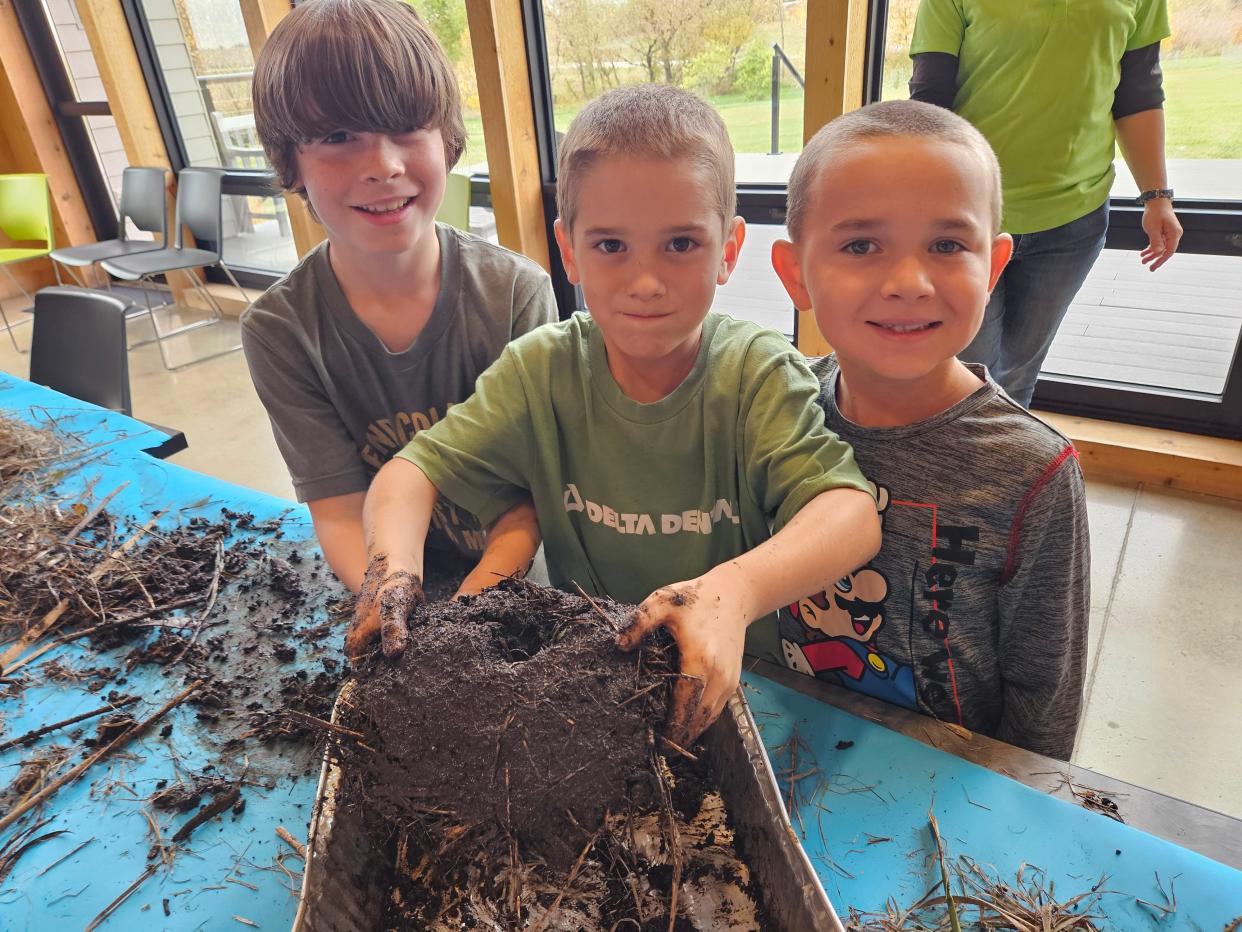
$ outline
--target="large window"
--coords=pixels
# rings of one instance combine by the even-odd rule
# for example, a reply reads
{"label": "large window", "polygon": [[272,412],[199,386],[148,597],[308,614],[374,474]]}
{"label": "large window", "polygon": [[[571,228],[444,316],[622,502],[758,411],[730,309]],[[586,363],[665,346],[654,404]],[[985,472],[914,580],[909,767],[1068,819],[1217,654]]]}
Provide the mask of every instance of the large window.
{"label": "large window", "polygon": [[[274,194],[274,181],[256,132],[251,94],[254,59],[239,0],[128,0],[136,38],[150,63],[152,91],[163,113],[165,137],[174,165],[217,166],[226,170],[224,216],[224,259],[231,266],[251,273],[252,284],[264,284],[292,268],[298,260],[283,196]],[[469,137],[465,156],[456,171],[486,174],[486,158],[464,0],[412,0],[454,63],[462,92]],[[495,235],[490,213],[483,207],[472,209],[472,223],[482,235]]]}
{"label": "large window", "polygon": [[[555,141],[586,102],[614,87],[644,82],[671,83],[700,94],[722,114],[736,152],[738,210],[751,226],[738,268],[728,285],[718,289],[715,307],[735,316],[755,320],[791,336],[794,328],[794,311],[768,260],[772,240],[783,235],[785,185],[802,146],[806,18],[805,0],[525,0],[528,48],[545,183],[545,210],[550,222],[555,216]],[[582,306],[581,294],[566,283],[553,244],[553,278],[563,310]]]}
{"label": "large window", "polygon": [[801,146],[806,0],[557,0],[546,0],[541,6],[546,27],[548,75],[553,103],[553,128],[562,133],[584,103],[615,86],[644,82],[673,83],[702,95],[722,114],[737,153],[737,184],[785,184]]}
{"label": "large window", "polygon": [[[1187,232],[1178,255],[1153,275],[1140,264],[1137,252],[1146,241],[1139,226],[1141,212],[1132,202],[1138,191],[1123,158],[1116,158],[1108,245],[1070,309],[1045,362],[1036,396],[1036,406],[1242,437],[1242,131],[1242,6],[1235,0],[1167,0],[1172,35],[1160,46],[1165,89],[1166,151],[1170,183],[1176,191],[1178,215]],[[919,0],[887,0],[877,21],[886,28],[873,38],[873,62],[882,59],[878,95],[884,99],[905,98],[911,73],[909,51]]]}

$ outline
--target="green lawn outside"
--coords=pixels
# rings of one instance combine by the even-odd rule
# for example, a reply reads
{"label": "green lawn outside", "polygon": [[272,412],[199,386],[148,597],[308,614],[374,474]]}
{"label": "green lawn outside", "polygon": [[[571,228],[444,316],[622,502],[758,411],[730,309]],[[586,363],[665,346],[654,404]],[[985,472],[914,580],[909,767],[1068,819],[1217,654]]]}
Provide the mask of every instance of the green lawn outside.
{"label": "green lawn outside", "polygon": [[[1242,159],[1242,93],[1242,56],[1216,56],[1195,58],[1169,58],[1162,61],[1166,99],[1166,153],[1168,158],[1197,159]],[[891,70],[886,76],[883,95],[885,100],[907,98],[910,72],[907,68]]]}
{"label": "green lawn outside", "polygon": [[[1170,59],[1162,62],[1166,95],[1166,150],[1169,158],[1242,159],[1242,81],[1242,57],[1214,57]],[[770,99],[746,100],[734,95],[711,99],[726,122],[737,152],[767,153],[770,146]],[[803,92],[793,84],[782,88],[780,139],[782,152],[796,152],[801,149]],[[466,165],[486,161],[480,116],[472,115],[465,120],[469,136]],[[908,72],[886,82],[884,99],[905,97]],[[556,127],[563,131],[582,105],[558,108],[555,113]]]}
{"label": "green lawn outside", "polygon": [[1166,95],[1166,153],[1168,158],[1242,159],[1242,68],[1242,58],[1171,59],[1162,62]]}

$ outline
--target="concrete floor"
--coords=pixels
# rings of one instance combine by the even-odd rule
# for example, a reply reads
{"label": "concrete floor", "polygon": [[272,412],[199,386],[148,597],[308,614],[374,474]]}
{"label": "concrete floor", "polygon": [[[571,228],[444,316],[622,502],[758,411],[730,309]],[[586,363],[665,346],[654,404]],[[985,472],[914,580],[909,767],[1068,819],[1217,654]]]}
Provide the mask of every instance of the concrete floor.
{"label": "concrete floor", "polygon": [[[1242,745],[1234,730],[1242,716],[1242,691],[1237,686],[1242,665],[1242,571],[1242,504],[1214,498],[1129,485],[1093,482],[1087,486],[1092,539],[1092,603],[1086,704],[1074,759],[1081,766],[1242,818]],[[129,352],[134,416],[184,430],[190,448],[173,459],[180,465],[277,496],[292,498],[291,486],[240,352],[209,360],[177,372],[164,371],[154,345]],[[236,340],[236,324],[229,323],[182,338],[200,350]],[[15,353],[6,335],[0,332],[0,370],[25,378],[29,357]],[[30,327],[17,328],[19,343],[28,346]],[[135,323],[134,338],[144,334],[148,324]],[[11,318],[21,302],[5,302]]]}

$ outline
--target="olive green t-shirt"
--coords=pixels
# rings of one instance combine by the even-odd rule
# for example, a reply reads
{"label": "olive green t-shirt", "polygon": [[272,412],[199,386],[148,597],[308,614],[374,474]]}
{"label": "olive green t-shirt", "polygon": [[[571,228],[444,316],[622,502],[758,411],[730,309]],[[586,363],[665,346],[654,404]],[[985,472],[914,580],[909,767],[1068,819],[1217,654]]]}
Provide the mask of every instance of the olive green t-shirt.
{"label": "olive green t-shirt", "polygon": [[1111,111],[1123,53],[1156,43],[1170,34],[1165,0],[922,0],[909,53],[943,52],[958,57],[958,86],[952,109],[975,125],[991,143],[1001,164],[1004,202],[1003,228],[1009,233],[1029,233],[1055,228],[1092,212],[1107,200],[1114,176],[1115,135]]}
{"label": "olive green t-shirt", "polygon": [[545,326],[511,343],[478,381],[475,393],[396,454],[420,466],[444,496],[488,524],[527,495],[534,500],[552,583],[637,604],[659,586],[692,578],[758,545],[818,494],[840,486],[870,491],[855,464],[851,448],[827,430],[816,402],[818,384],[801,355],[780,334],[717,314],[708,314],[696,363],[681,385],[661,401],[642,405],[624,394],[611,375],[601,333],[590,316],[580,313],[565,322]]}

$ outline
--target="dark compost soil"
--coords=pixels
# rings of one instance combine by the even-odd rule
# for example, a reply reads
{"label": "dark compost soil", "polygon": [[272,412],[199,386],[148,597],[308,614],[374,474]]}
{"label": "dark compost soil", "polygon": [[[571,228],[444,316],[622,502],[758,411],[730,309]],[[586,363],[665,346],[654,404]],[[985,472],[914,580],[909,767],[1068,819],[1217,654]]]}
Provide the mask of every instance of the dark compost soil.
{"label": "dark compost soil", "polygon": [[616,650],[614,641],[631,608],[603,599],[595,600],[509,580],[476,597],[457,603],[420,605],[412,614],[410,646],[395,664],[375,658],[361,674],[341,723],[364,738],[339,742],[345,808],[376,825],[377,844],[387,839],[393,848],[394,888],[387,921],[392,929],[668,928],[669,899],[680,884],[684,913],[695,885],[736,888],[735,901],[749,901],[751,919],[722,925],[736,905],[726,902],[705,925],[680,914],[675,928],[756,928],[747,870],[727,850],[729,833],[717,794],[716,814],[703,815],[715,782],[703,766],[678,756],[668,762],[657,753],[654,736],[661,726],[676,658],[669,642],[646,645],[631,655]]}

